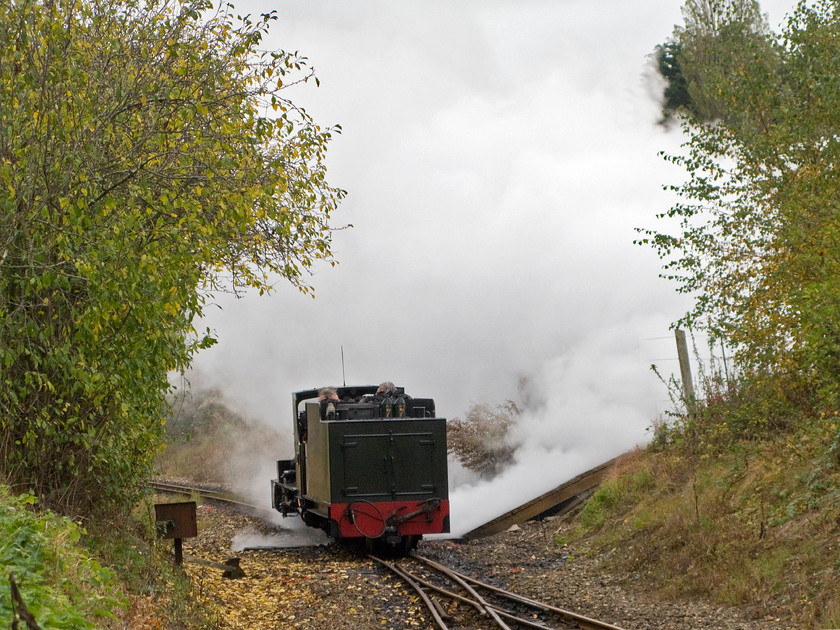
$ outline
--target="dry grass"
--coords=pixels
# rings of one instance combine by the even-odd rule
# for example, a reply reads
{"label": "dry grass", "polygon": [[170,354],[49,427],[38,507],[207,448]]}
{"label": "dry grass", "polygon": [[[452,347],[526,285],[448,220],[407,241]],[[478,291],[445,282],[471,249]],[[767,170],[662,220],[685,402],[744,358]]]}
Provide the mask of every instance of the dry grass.
{"label": "dry grass", "polygon": [[638,453],[622,462],[582,510],[578,532],[598,546],[616,549],[616,564],[647,579],[649,585],[672,597],[703,597],[725,604],[755,606],[809,627],[840,627],[840,564],[837,490],[840,486],[840,474],[829,466],[814,476],[816,450],[787,448],[788,439],[742,444],[716,456],[690,456],[678,449]]}
{"label": "dry grass", "polygon": [[222,483],[239,494],[254,499],[267,498],[268,481],[274,474],[276,460],[288,457],[292,452],[290,436],[246,418],[231,409],[220,392],[213,390],[201,390],[196,392],[188,392],[188,398],[173,407],[173,412],[167,423],[167,449],[156,459],[156,468],[161,475],[186,479],[200,483]]}

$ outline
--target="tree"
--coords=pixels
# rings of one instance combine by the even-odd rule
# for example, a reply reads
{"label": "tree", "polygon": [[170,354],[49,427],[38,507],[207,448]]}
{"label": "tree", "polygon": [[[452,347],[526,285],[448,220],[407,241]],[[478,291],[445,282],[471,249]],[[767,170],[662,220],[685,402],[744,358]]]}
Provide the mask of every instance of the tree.
{"label": "tree", "polygon": [[665,81],[665,86],[663,92],[663,123],[670,121],[679,110],[683,109],[694,114],[698,113],[694,109],[681,63],[682,44],[678,41],[672,39],[655,47],[655,57],[657,70]]}
{"label": "tree", "polygon": [[772,39],[769,35],[769,28],[756,0],[688,0],[683,7],[684,26],[676,27],[672,38],[656,48],[655,56],[658,70],[665,81],[663,106],[666,121],[680,111],[699,121],[708,122],[737,115],[738,106],[733,107],[724,96],[725,86],[730,85],[733,77],[746,75],[745,71],[756,74],[755,64],[765,65],[773,62]]}
{"label": "tree", "polygon": [[0,0],[0,417],[0,471],[11,482],[33,488],[51,506],[74,512],[129,503],[160,447],[169,371],[186,369],[197,350],[214,343],[209,330],[197,335],[192,325],[213,292],[253,287],[262,294],[280,277],[308,293],[304,273],[319,259],[332,264],[330,216],[345,193],[325,182],[324,150],[335,129],[321,127],[282,94],[287,87],[314,77],[305,57],[282,51],[261,51],[259,45],[275,14],[237,18],[230,4],[214,10],[207,0]]}
{"label": "tree", "polygon": [[[684,184],[671,187],[683,200],[658,218],[679,221],[675,232],[642,229],[640,243],[652,246],[665,261],[663,276],[677,281],[680,291],[696,296],[693,309],[679,323],[704,328],[735,347],[740,366],[757,377],[778,379],[782,391],[807,391],[813,400],[836,406],[840,392],[837,376],[840,371],[840,236],[840,135],[840,62],[834,42],[840,34],[840,17],[835,3],[820,2],[810,6],[800,3],[780,37],[754,32],[755,42],[744,59],[727,69],[695,56],[698,82],[713,87],[719,115],[716,119],[684,113],[685,154],[666,158],[686,169],[689,177]],[[694,26],[695,33],[708,34],[712,49],[727,47],[720,28]]]}
{"label": "tree", "polygon": [[508,434],[521,412],[517,405],[511,400],[493,407],[485,403],[472,405],[463,419],[455,418],[447,424],[447,440],[449,451],[454,454],[465,468],[475,471],[485,478],[492,478],[512,462],[516,445],[510,442]]}
{"label": "tree", "polygon": [[238,488],[246,493],[253,491],[252,484],[243,480],[259,479],[261,475],[268,476],[264,468],[273,466],[277,452],[285,452],[291,448],[289,436],[240,414],[217,388],[205,389],[191,384],[189,388],[179,390],[167,416],[166,427],[166,448],[155,461],[155,469],[164,474],[199,482],[223,482],[230,488]]}

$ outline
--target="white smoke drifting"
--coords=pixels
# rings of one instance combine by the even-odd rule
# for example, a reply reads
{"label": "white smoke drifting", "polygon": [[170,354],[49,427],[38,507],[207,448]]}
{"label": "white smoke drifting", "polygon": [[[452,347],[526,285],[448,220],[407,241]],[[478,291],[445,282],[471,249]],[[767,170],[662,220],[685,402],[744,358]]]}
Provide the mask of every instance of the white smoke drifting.
{"label": "white smoke drifting", "polygon": [[[642,350],[635,338],[628,339],[621,330],[612,330],[598,337],[586,338],[566,355],[548,361],[529,382],[541,403],[535,408],[526,409],[519,418],[510,436],[511,442],[518,444],[513,464],[494,479],[454,485],[451,491],[452,535],[458,536],[552,489],[581,473],[603,463],[645,441],[647,428],[656,414],[661,386],[651,375]],[[593,361],[592,356],[602,357],[604,361]]]}
{"label": "white smoke drifting", "polygon": [[[645,430],[663,411],[664,388],[647,369],[655,359],[639,340],[668,335],[668,326],[685,311],[686,302],[658,277],[660,262],[652,252],[633,245],[634,226],[651,227],[674,200],[661,186],[679,182],[683,175],[656,154],[678,152],[682,140],[677,130],[665,131],[656,124],[662,113],[644,80],[655,44],[665,42],[681,19],[679,2],[658,0],[632,2],[573,0],[426,2],[246,0],[236,3],[241,13],[277,10],[279,18],[262,46],[302,51],[315,65],[321,84],[293,87],[287,95],[323,125],[343,125],[328,152],[329,181],[349,191],[335,221],[355,228],[335,233],[334,248],[340,266],[314,269],[315,301],[300,295],[282,282],[272,298],[219,299],[224,310],[208,309],[206,324],[217,330],[221,343],[199,357],[195,364],[247,414],[286,435],[292,434],[290,392],[343,382],[341,348],[345,351],[347,384],[373,384],[390,379],[415,396],[435,397],[439,416],[461,416],[471,403],[496,403],[516,397],[518,375],[537,373],[546,406],[522,419],[518,465],[492,483],[458,484],[452,493],[453,529],[462,531],[646,440]],[[274,459],[291,457],[290,448],[267,455],[267,465],[249,473],[256,496],[266,497]],[[777,0],[767,4],[774,25],[791,3]]]}
{"label": "white smoke drifting", "polygon": [[328,538],[322,530],[308,527],[298,517],[289,517],[282,520],[279,525],[281,531],[271,534],[262,533],[252,529],[245,529],[237,533],[231,541],[231,550],[237,552],[250,548],[278,548],[305,547],[324,545],[330,542]]}

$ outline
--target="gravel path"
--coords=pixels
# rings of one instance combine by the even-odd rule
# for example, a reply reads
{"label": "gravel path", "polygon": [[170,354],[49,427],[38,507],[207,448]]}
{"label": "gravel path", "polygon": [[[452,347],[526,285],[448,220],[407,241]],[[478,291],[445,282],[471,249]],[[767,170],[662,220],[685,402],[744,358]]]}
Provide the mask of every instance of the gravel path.
{"label": "gravel path", "polygon": [[[216,611],[218,629],[339,628],[386,628],[396,630],[435,627],[416,594],[361,553],[339,545],[232,551],[234,537],[241,541],[243,533],[266,546],[278,540],[295,540],[285,528],[276,528],[220,508],[199,508],[199,537],[185,541],[184,554],[219,564],[236,555],[247,577],[232,580],[223,578],[219,569],[189,561],[184,567],[193,582],[196,594]],[[731,630],[788,630],[796,626],[758,611],[718,607],[696,602],[677,603],[662,601],[642,591],[634,577],[606,574],[599,568],[604,558],[559,548],[552,541],[559,525],[551,522],[528,523],[518,530],[467,543],[440,540],[420,542],[419,552],[466,573],[521,594],[632,630],[722,629]]]}

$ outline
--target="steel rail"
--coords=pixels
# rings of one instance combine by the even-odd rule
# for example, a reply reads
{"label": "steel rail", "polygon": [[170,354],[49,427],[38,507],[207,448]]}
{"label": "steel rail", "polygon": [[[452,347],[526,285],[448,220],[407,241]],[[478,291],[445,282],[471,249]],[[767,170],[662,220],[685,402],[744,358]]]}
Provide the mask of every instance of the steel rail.
{"label": "steel rail", "polygon": [[[577,613],[541,602],[494,586],[447,568],[446,570],[456,575],[463,580],[481,588],[489,590],[506,599],[547,612],[552,612],[579,625],[596,630],[625,630],[617,626],[581,615]],[[411,556],[421,562],[425,563],[434,568],[443,567],[440,564],[413,552]]]}
{"label": "steel rail", "polygon": [[228,498],[225,493],[207,489],[185,483],[180,483],[151,480],[148,484],[151,488],[162,492],[171,493],[175,493],[190,494],[194,492],[208,498],[216,499],[227,502]]}
{"label": "steel rail", "polygon": [[370,557],[387,567],[404,579],[419,593],[439,625],[444,623],[438,616],[433,603],[423,591],[421,587],[424,586],[441,594],[471,606],[477,610],[480,614],[490,616],[499,628],[510,628],[500,617],[502,617],[521,625],[542,630],[552,630],[542,622],[537,622],[518,616],[511,611],[485,601],[475,591],[459,581],[452,571],[442,565],[437,565],[435,569],[471,592],[477,599],[473,600],[436,585],[422,578],[412,574],[399,565],[388,563],[375,557]]}
{"label": "steel rail", "polygon": [[189,495],[194,493],[199,495],[208,501],[232,506],[242,513],[259,516],[263,518],[273,513],[267,508],[246,503],[230,497],[224,493],[184,484],[156,481],[153,480],[148,483],[149,487],[160,492],[174,494],[182,494]]}
{"label": "steel rail", "polygon": [[458,574],[443,565],[422,557],[413,552],[410,556],[425,563],[448,576],[462,587],[471,595],[476,598],[476,600],[487,613],[492,617],[499,627],[505,630],[512,630],[501,618],[492,605],[491,605],[466,581]]}
{"label": "steel rail", "polygon": [[[473,595],[477,599],[470,599],[433,584],[413,574],[397,564],[389,563],[374,556],[368,556],[372,559],[382,564],[402,578],[418,592],[438,625],[443,630],[449,630],[435,604],[422,589],[423,586],[469,605],[476,609],[479,614],[492,620],[498,628],[505,630],[513,630],[500,618],[504,616],[513,621],[530,625],[527,620],[520,619],[511,613],[487,602],[473,589],[469,585],[447,571],[445,566],[438,570]],[[546,626],[540,625],[532,626],[545,630],[552,630]]]}
{"label": "steel rail", "polygon": [[[424,586],[454,600],[470,605],[482,616],[488,615],[501,630],[512,630],[501,617],[529,627],[550,630],[548,626],[517,616],[511,611],[486,601],[473,587],[483,588],[511,601],[546,612],[551,612],[584,628],[595,630],[624,630],[617,626],[606,623],[511,592],[470,577],[416,553],[411,553],[412,558],[431,567],[459,585],[475,599],[461,595],[439,586],[411,573],[397,564],[388,562],[371,555],[369,557],[389,569],[408,583],[421,597],[441,630],[449,630],[436,605],[423,590]],[[223,493],[184,484],[156,481],[150,481],[148,486],[159,492],[181,494],[197,494],[210,501],[230,505],[241,511],[259,514],[271,513],[265,508],[249,504],[230,498]]]}
{"label": "steel rail", "polygon": [[[476,601],[437,585],[423,578],[416,575],[412,575],[414,580],[421,585],[442,595],[473,607],[480,614],[485,614],[485,611],[481,608],[480,604]],[[397,567],[401,570],[407,572],[401,567]]]}
{"label": "steel rail", "polygon": [[482,582],[473,578],[466,576],[462,576],[468,581],[480,587],[496,592],[500,596],[536,608],[549,612],[553,612],[579,624],[599,630],[625,630],[620,627],[593,619],[568,610],[563,609],[528,598]]}
{"label": "steel rail", "polygon": [[503,616],[518,624],[523,625],[541,630],[552,630],[551,628],[543,623],[531,621],[522,617],[517,616],[513,614],[497,608],[494,606],[490,606],[493,608],[502,616]]}
{"label": "steel rail", "polygon": [[369,555],[370,558],[386,567],[404,579],[420,596],[430,611],[435,621],[441,630],[449,630],[437,609],[428,596],[422,589],[420,585],[415,582],[411,575],[403,570],[395,564],[389,563],[373,555]]}

